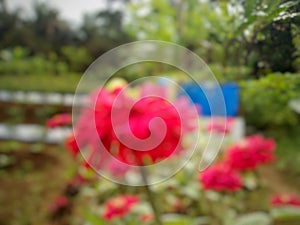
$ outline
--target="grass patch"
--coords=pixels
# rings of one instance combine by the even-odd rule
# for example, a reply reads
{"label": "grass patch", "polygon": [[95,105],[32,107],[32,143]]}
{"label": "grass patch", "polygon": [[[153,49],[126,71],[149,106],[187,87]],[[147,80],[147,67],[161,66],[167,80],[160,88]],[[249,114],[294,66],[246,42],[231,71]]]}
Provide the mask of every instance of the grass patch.
{"label": "grass patch", "polygon": [[299,136],[300,132],[300,127],[296,126],[289,130],[284,133],[272,132],[271,137],[272,135],[275,139],[277,143],[277,147],[276,154],[278,158],[277,166],[281,171],[285,172],[286,175],[291,177],[292,178],[299,178],[294,181],[299,180],[299,185],[300,183],[299,177],[300,175],[300,166],[299,168],[300,162],[300,140]]}
{"label": "grass patch", "polygon": [[28,91],[49,92],[70,93],[74,93],[76,89],[78,83],[81,77],[81,74],[71,73],[62,75],[44,74],[20,75],[0,75],[0,89],[4,90],[17,91]]}

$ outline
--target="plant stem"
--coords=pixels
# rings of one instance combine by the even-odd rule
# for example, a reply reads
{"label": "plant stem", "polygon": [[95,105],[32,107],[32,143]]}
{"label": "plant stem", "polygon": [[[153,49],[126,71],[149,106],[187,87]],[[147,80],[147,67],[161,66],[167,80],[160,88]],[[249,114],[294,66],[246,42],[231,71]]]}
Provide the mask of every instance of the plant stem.
{"label": "plant stem", "polygon": [[150,186],[148,184],[148,178],[146,168],[142,167],[140,167],[140,172],[143,180],[145,184],[145,188],[146,192],[147,195],[151,206],[154,214],[156,224],[159,225],[163,225],[163,222],[162,224],[160,213],[155,202],[153,192],[151,190]]}

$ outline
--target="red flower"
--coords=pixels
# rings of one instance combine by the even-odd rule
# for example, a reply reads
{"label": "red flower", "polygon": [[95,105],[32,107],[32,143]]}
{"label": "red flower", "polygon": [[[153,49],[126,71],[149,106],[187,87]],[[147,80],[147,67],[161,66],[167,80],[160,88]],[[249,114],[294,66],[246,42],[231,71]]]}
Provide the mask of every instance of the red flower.
{"label": "red flower", "polygon": [[275,148],[275,144],[274,140],[270,139],[265,139],[261,136],[255,135],[246,138],[246,139],[228,148],[225,155],[226,161],[232,168],[238,170],[242,171],[247,170],[253,170],[259,165],[268,163],[273,161],[275,158],[274,152]]}
{"label": "red flower", "polygon": [[224,163],[219,163],[221,164],[217,164],[210,167],[200,174],[199,179],[202,184],[204,189],[207,190],[212,190],[220,192],[223,191],[227,191],[232,192],[240,190],[242,187],[242,179],[240,175],[237,171],[231,169],[228,165]]}
{"label": "red flower", "polygon": [[66,113],[62,113],[64,114],[59,114],[55,115],[46,121],[46,126],[50,128],[54,128],[60,126],[64,126],[71,125],[72,121],[71,115]]}
{"label": "red flower", "polygon": [[226,159],[228,164],[234,169],[243,171],[246,170],[251,170],[255,169],[258,164],[258,160],[256,152],[253,146],[247,146],[247,145],[243,143],[239,143],[239,144],[234,145],[227,150],[226,155]]}
{"label": "red flower", "polygon": [[275,160],[275,153],[274,155],[276,145],[274,140],[272,139],[264,139],[262,136],[258,135],[255,135],[248,137],[246,140],[249,146],[254,146],[254,147],[256,150],[259,164],[264,164],[272,162]]}
{"label": "red flower", "polygon": [[74,135],[73,134],[71,135],[66,139],[65,144],[66,147],[74,157],[77,156],[78,152],[79,154],[79,148],[75,139]]}
{"label": "red flower", "polygon": [[138,203],[139,202],[139,198],[137,196],[131,195],[123,195],[108,200],[104,205],[105,209],[103,216],[106,220],[112,220],[116,218],[120,218],[124,217],[131,211],[132,207]]}
{"label": "red flower", "polygon": [[[125,163],[133,165],[141,165],[154,163],[164,159],[173,154],[180,152],[183,148],[181,141],[183,135],[192,131],[195,129],[195,120],[198,116],[197,112],[187,99],[183,97],[179,99],[173,104],[162,98],[149,96],[149,91],[154,90],[151,86],[146,85],[141,88],[141,100],[135,102],[135,99],[130,97],[119,88],[110,92],[104,88],[96,92],[91,95],[90,102],[94,107],[87,107],[82,113],[79,118],[75,128],[76,134],[76,141],[80,147],[90,147],[90,151],[86,157],[89,164],[97,169],[105,167],[109,168],[106,161],[105,152],[111,154],[118,160]],[[159,91],[162,87],[155,87]],[[154,120],[159,117],[161,121]],[[163,134],[164,127],[166,132]]]}
{"label": "red flower", "polygon": [[275,195],[271,197],[270,201],[272,206],[275,207],[285,206],[289,205],[293,206],[300,207],[300,197],[298,196],[287,194],[278,194],[280,195]]}
{"label": "red flower", "polygon": [[68,207],[69,203],[69,200],[64,196],[58,196],[51,204],[49,208],[50,212],[54,214],[59,212],[60,211],[64,210]]}
{"label": "red flower", "polygon": [[[134,165],[136,164],[153,163],[166,158],[173,154],[174,151],[182,150],[182,146],[180,145],[181,133],[181,120],[180,116],[174,107],[165,100],[160,98],[144,98],[134,105],[131,111],[131,114],[129,118],[129,129],[124,130],[122,133],[125,137],[133,135],[141,139],[145,139],[151,135],[149,128],[150,121],[154,118],[157,117],[163,120],[166,126],[167,131],[160,144],[147,151],[141,151],[135,150],[122,144],[120,146],[117,156],[121,161]],[[158,123],[151,127],[153,128],[152,133],[154,137],[153,141],[158,140],[163,135],[161,131],[164,128]],[[152,142],[150,142],[140,148],[151,146]]]}

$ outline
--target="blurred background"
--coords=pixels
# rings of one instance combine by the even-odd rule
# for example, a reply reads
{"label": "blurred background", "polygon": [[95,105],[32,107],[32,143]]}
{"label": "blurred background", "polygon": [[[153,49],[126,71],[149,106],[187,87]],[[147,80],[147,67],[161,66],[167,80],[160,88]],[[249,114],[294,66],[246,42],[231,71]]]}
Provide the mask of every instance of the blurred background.
{"label": "blurred background", "polygon": [[[193,51],[206,62],[222,85],[234,84],[234,93],[227,98],[235,98],[234,109],[231,116],[241,118],[246,126],[240,132],[247,135],[258,133],[275,139],[277,143],[276,155],[277,161],[261,171],[270,193],[284,193],[300,195],[300,115],[300,2],[296,0],[174,0],[70,0],[60,1],[0,0],[0,203],[0,225],[16,224],[85,224],[73,218],[81,217],[81,198],[75,199],[61,214],[59,206],[65,202],[55,198],[62,193],[75,191],[70,186],[70,179],[78,165],[62,144],[71,129],[69,115],[72,110],[73,94],[82,75],[89,65],[102,54],[119,45],[133,41],[151,39],[167,41],[179,44]],[[154,63],[144,63],[121,70],[118,75],[129,82],[143,76],[156,75],[167,75],[178,81],[184,80],[185,74],[173,67]],[[58,118],[64,126],[53,129],[48,119],[58,114],[62,116]],[[299,219],[295,223],[286,224],[299,224]]]}

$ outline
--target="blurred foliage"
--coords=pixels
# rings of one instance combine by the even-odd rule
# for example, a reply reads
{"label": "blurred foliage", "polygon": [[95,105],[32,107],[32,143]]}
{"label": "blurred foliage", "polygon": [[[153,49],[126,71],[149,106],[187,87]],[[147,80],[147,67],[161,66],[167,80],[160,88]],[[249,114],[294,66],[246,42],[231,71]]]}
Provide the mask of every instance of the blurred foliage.
{"label": "blurred foliage", "polygon": [[249,78],[249,77],[251,73],[251,69],[248,67],[238,66],[240,67],[232,66],[227,66],[225,67],[219,64],[211,64],[209,66],[211,70],[220,83],[225,83],[231,81],[238,81],[243,80]]}
{"label": "blurred foliage", "polygon": [[286,130],[278,130],[280,129],[269,130],[266,135],[274,137],[277,141],[277,145],[276,154],[278,158],[276,165],[277,169],[282,172],[283,176],[285,176],[287,181],[296,186],[299,187],[300,183],[299,177],[300,175],[300,166],[299,168],[300,160],[299,149],[300,141],[299,136],[300,130],[300,126],[295,126]]}
{"label": "blurred foliage", "polygon": [[[229,65],[234,66],[250,66],[255,69],[258,65],[262,66],[266,59],[271,54],[268,60],[270,71],[294,71],[292,53],[296,51],[295,46],[292,41],[295,37],[290,27],[299,25],[299,1],[263,0],[258,0],[204,1],[192,0],[164,1],[150,0],[148,1],[133,1],[129,6],[130,11],[127,26],[128,32],[138,39],[156,39],[174,42],[183,45],[199,54],[208,63],[222,63],[224,67]],[[282,43],[278,49],[274,53],[274,48],[278,43]],[[262,50],[264,54],[257,52]]]}
{"label": "blurred foliage", "polygon": [[105,10],[96,11],[95,13],[85,14],[79,29],[79,42],[81,46],[87,49],[88,53],[94,57],[98,57],[105,52],[121,44],[127,43],[131,40],[129,36],[123,27],[123,18],[124,16],[122,11],[116,11],[107,9]]}
{"label": "blurred foliage", "polygon": [[8,90],[31,91],[49,92],[70,93],[74,93],[76,89],[78,83],[80,79],[80,75],[75,73],[69,73],[57,76],[55,76],[52,74],[47,74],[44,73],[40,74],[29,74],[25,76],[17,76],[17,77],[9,75],[4,75],[0,76],[0,89]]}
{"label": "blurred foliage", "polygon": [[47,120],[52,116],[54,115],[63,112],[68,113],[72,112],[70,107],[64,107],[57,105],[41,105],[35,104],[37,105],[30,105],[25,103],[19,102],[21,103],[3,103],[0,105],[3,109],[3,111],[0,116],[0,123],[3,123],[11,125],[22,124],[33,124],[31,123],[45,125]]}
{"label": "blurred foliage", "polygon": [[293,54],[293,55],[295,58],[294,62],[294,66],[296,70],[296,71],[300,71],[300,26],[298,26],[295,24],[294,23],[292,27],[293,37],[293,43],[296,48],[296,50]]}
{"label": "blurred foliage", "polygon": [[17,46],[15,45],[23,46],[31,50],[35,54],[41,54],[46,55],[53,51],[57,53],[59,52],[59,48],[64,45],[73,41],[72,35],[74,34],[67,22],[61,19],[57,10],[42,2],[35,2],[32,7],[33,9],[33,15],[30,17],[22,17],[23,10],[19,8],[18,10],[12,12],[6,9],[5,5],[5,1],[2,1],[0,12],[1,23],[0,28],[1,36],[0,49]]}
{"label": "blurred foliage", "polygon": [[8,123],[15,124],[20,123],[24,120],[25,116],[25,112],[23,108],[12,105],[12,106],[5,108],[5,110],[6,114],[9,119],[5,121]]}
{"label": "blurred foliage", "polygon": [[68,72],[68,67],[67,63],[57,60],[57,57],[55,53],[51,52],[48,58],[39,55],[31,56],[29,54],[30,50],[19,46],[9,50],[8,49],[0,51],[0,74],[17,75],[40,74],[62,74]]}
{"label": "blurred foliage", "polygon": [[[226,1],[184,0],[158,0],[136,1],[121,0],[107,1],[107,7],[84,15],[78,27],[72,26],[61,18],[59,12],[47,4],[36,1],[33,5],[33,15],[24,18],[22,8],[9,12],[5,6],[5,0],[0,0],[0,89],[30,91],[73,93],[80,78],[79,74],[70,72],[82,72],[94,59],[110,49],[133,40],[156,39],[175,42],[193,50],[206,61],[220,82],[237,81],[241,87],[241,112],[248,124],[256,129],[267,131],[278,140],[278,155],[280,159],[276,165],[283,171],[293,175],[293,182],[299,178],[299,127],[300,117],[288,107],[288,102],[292,99],[300,96],[300,57],[300,4],[298,0],[230,0]],[[271,210],[271,214],[259,213],[250,213],[228,210],[228,198],[224,198],[224,202],[220,201],[222,196],[201,193],[194,175],[196,171],[193,167],[190,171],[183,170],[170,181],[154,187],[155,194],[161,202],[160,206],[168,213],[164,217],[165,224],[211,224],[207,217],[199,217],[199,207],[205,209],[215,205],[215,213],[219,213],[220,205],[224,204],[224,215],[227,224],[233,225],[250,224],[268,224],[271,217],[276,221],[299,221],[299,210],[295,211],[288,209]],[[56,171],[67,171],[66,167],[54,161],[56,165],[54,173],[61,175],[52,182],[47,182],[54,172],[48,174],[43,168],[35,166],[36,162],[50,162],[48,155],[46,160],[37,160],[34,164],[24,164],[7,174],[0,171],[1,176],[13,182],[6,189],[15,198],[0,202],[9,202],[12,207],[2,207],[2,213],[9,215],[7,219],[22,221],[21,224],[30,224],[32,218],[41,224],[45,221],[47,206],[52,188],[62,189],[61,184],[66,181],[65,174]],[[186,75],[172,66],[150,62],[132,65],[122,69],[115,74],[129,81],[145,76],[170,74],[178,79]],[[89,201],[86,205],[95,210],[95,218],[92,214],[85,216],[92,224],[106,224],[99,220],[99,205],[104,199],[116,193],[117,187],[108,188],[115,184],[102,180],[99,184],[91,188],[87,187],[83,195],[84,200]],[[26,110],[18,106],[4,108],[10,123],[24,122],[26,118]],[[57,112],[57,108],[45,107],[35,110],[32,114],[36,122],[43,123],[46,118]],[[9,158],[4,154],[0,154],[0,168],[14,163],[15,158]],[[5,152],[24,149],[14,143],[4,147],[2,142],[1,149]],[[184,211],[170,207],[174,204],[174,196],[181,200]],[[129,11],[112,8],[113,2],[120,2],[124,7],[127,3]],[[62,159],[58,162],[69,163],[67,154],[60,151],[56,155]],[[261,207],[265,195],[257,194],[256,208]],[[206,201],[205,197],[212,197],[211,204],[199,205],[199,199]],[[20,185],[24,187],[26,197],[22,199],[21,192],[14,188]],[[38,152],[45,147],[37,145],[32,147],[31,152]],[[36,207],[42,210],[39,216],[35,217]],[[41,193],[48,193],[40,204]],[[237,199],[239,203],[250,203],[244,199]],[[32,191],[26,191],[29,185],[33,185]],[[295,72],[295,74],[284,74],[284,72]],[[9,198],[9,193],[1,198]],[[24,209],[24,204],[31,206]],[[260,79],[250,79],[253,76]],[[13,181],[18,176],[17,182]]]}
{"label": "blurred foliage", "polygon": [[88,52],[86,48],[77,48],[70,46],[63,46],[61,50],[66,62],[67,62],[69,66],[71,71],[77,72],[84,71],[90,63],[92,59]]}
{"label": "blurred foliage", "polygon": [[[105,7],[83,15],[81,24],[73,26],[61,18],[59,11],[46,3],[36,2],[32,5],[33,15],[26,17],[22,16],[23,12],[21,8],[11,11],[6,8],[6,0],[1,0],[0,5],[0,32],[1,38],[0,49],[11,49],[17,46],[22,46],[29,50],[26,54],[30,56],[36,55],[48,59],[50,55],[54,55],[57,61],[67,63],[70,71],[82,72],[94,59],[110,49],[132,40],[155,39],[175,42],[193,50],[209,64],[222,64],[224,68],[229,66],[238,67],[251,67],[251,74],[258,76],[263,75],[272,71],[293,72],[299,69],[299,12],[300,5],[299,0],[290,1],[272,0],[233,0],[227,1],[171,0],[157,1],[159,0],[139,1],[117,0],[107,2]],[[26,67],[20,63],[16,65],[22,71],[26,71]],[[46,64],[35,59],[37,63]],[[120,6],[113,7],[115,3]],[[59,64],[58,67],[66,67]]]}
{"label": "blurred foliage", "polygon": [[296,221],[299,221],[300,219],[300,212],[299,208],[295,207],[288,206],[284,207],[280,207],[272,210],[272,212],[271,212],[275,222],[279,223],[277,224],[288,225],[296,225]]}
{"label": "blurred foliage", "polygon": [[[109,3],[105,9],[95,9],[94,13],[84,14],[81,24],[75,26],[62,19],[59,11],[46,3],[37,1],[33,3],[32,8],[33,13],[27,16],[23,16],[23,9],[19,8],[15,10],[8,10],[6,6],[6,0],[0,2],[0,34],[1,38],[0,45],[0,50],[13,49],[18,45],[26,50],[25,55],[19,58],[19,62],[12,62],[1,60],[5,64],[9,63],[8,67],[17,67],[20,73],[25,73],[31,68],[36,68],[37,73],[45,71],[37,71],[50,67],[50,73],[52,73],[52,67],[56,67],[58,71],[68,68],[74,72],[83,72],[88,65],[92,63],[92,59],[97,57],[114,47],[131,40],[124,30],[122,22],[125,13],[120,9],[116,10]],[[125,4],[125,0],[115,0],[114,2]],[[3,72],[8,73],[15,72],[5,68]],[[41,64],[41,68],[37,68],[37,64]],[[50,61],[47,66],[45,61]],[[55,60],[55,65],[52,64]]]}
{"label": "blurred foliage", "polygon": [[253,126],[259,129],[268,129],[289,128],[298,124],[299,124],[299,116],[288,105],[290,100],[300,96],[300,75],[273,73],[275,74],[270,74],[257,80],[249,80],[240,82],[241,90],[241,111],[246,120],[248,125]]}
{"label": "blurred foliage", "polygon": [[[188,77],[186,73],[179,69],[173,66],[161,63],[155,62],[141,62],[126,67],[121,69],[115,73],[113,77],[121,77],[125,79],[129,82],[142,77],[147,76],[166,76],[176,81],[186,81]],[[220,64],[215,63],[208,65],[211,70],[217,79],[221,83],[225,83],[231,81],[240,81],[249,78],[251,71],[249,67],[243,67],[227,66],[225,67]]]}
{"label": "blurred foliage", "polygon": [[147,76],[163,76],[167,74],[169,75],[167,76],[172,76],[176,79],[184,74],[182,71],[171,65],[166,64],[158,62],[155,62],[147,61],[145,62],[139,62],[123,68],[116,72],[111,78],[112,79],[116,77],[120,77],[123,78],[129,82],[133,81],[140,78]]}
{"label": "blurred foliage", "polygon": [[[272,71],[285,72],[295,72],[298,66],[297,63],[297,56],[299,52],[297,54],[297,47],[299,50],[299,33],[297,33],[297,28],[295,24],[289,23],[283,21],[279,21],[271,24],[264,28],[259,37],[256,41],[253,46],[253,50],[249,56],[249,58],[251,65],[254,69],[254,73],[258,76],[263,75],[267,73]],[[298,23],[300,25],[300,19]]]}

